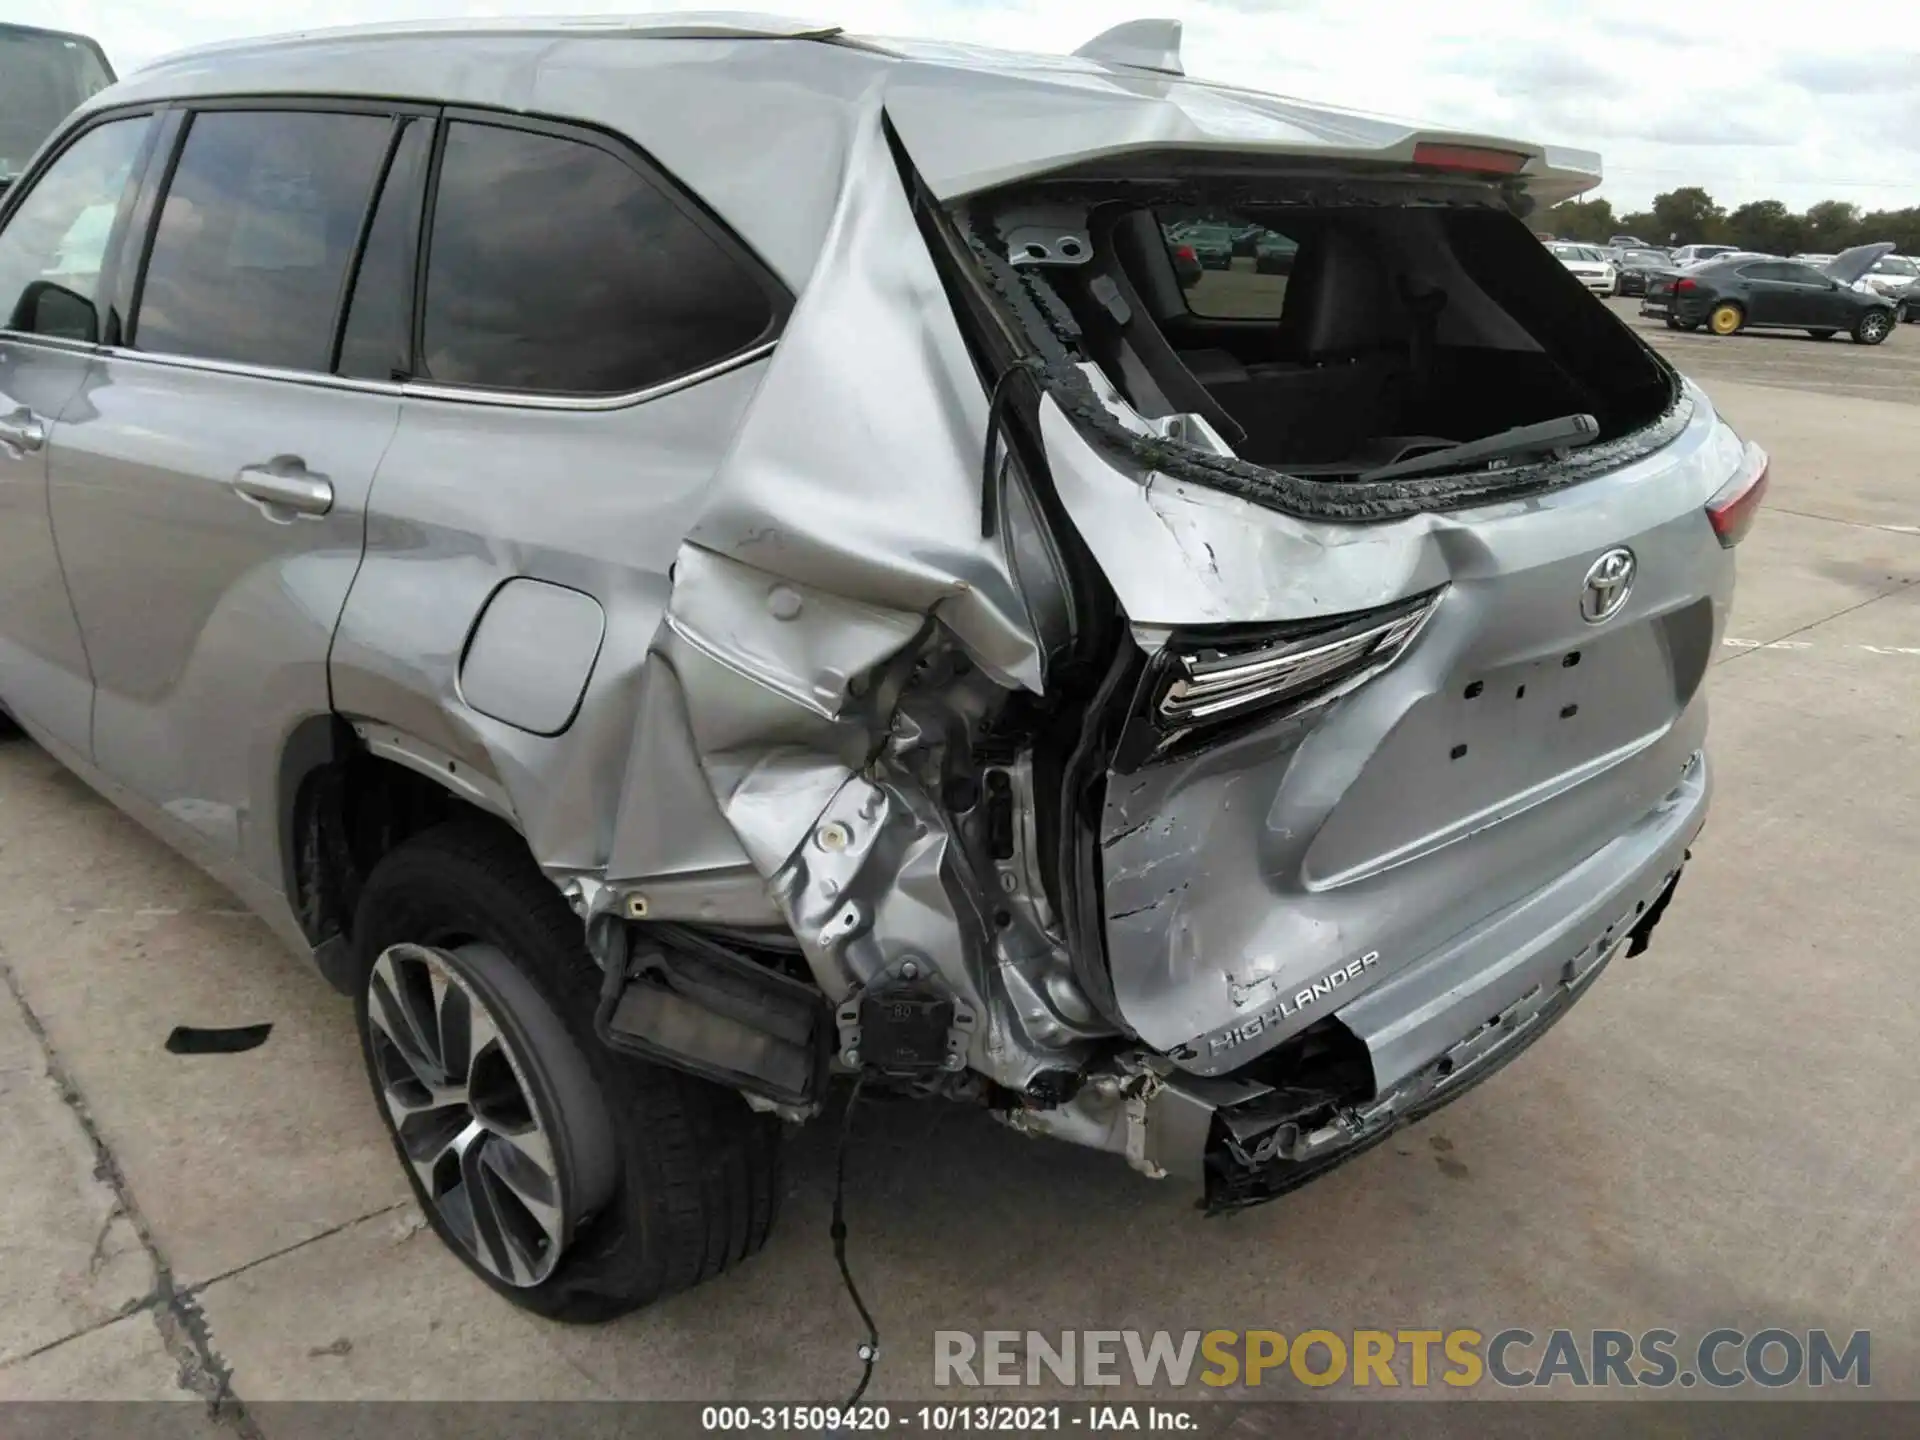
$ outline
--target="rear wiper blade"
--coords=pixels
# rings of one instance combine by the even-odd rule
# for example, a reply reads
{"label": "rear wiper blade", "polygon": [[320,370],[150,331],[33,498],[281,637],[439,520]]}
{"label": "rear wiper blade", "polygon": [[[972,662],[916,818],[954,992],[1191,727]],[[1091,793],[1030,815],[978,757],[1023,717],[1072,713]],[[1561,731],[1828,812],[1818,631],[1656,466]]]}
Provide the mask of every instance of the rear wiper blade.
{"label": "rear wiper blade", "polygon": [[1551,456],[1593,443],[1598,438],[1600,426],[1591,414],[1572,414],[1555,419],[1516,427],[1442,450],[1427,452],[1361,473],[1356,479],[1365,482],[1435,473],[1486,462],[1511,461],[1521,458]]}

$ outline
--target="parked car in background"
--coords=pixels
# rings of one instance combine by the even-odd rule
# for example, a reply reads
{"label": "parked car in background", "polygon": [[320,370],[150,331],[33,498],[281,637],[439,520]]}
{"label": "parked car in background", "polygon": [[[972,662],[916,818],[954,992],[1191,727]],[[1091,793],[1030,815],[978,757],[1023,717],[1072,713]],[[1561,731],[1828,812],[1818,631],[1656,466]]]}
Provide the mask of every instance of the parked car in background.
{"label": "parked car in background", "polygon": [[1652,282],[1639,313],[1664,318],[1670,329],[1691,330],[1705,328],[1715,335],[1728,336],[1746,329],[1797,329],[1824,340],[1844,331],[1860,344],[1876,345],[1884,341],[1896,321],[1896,304],[1871,289],[1856,288],[1856,283],[1892,245],[1882,243],[1847,250],[1821,269],[1774,257],[1723,256]]}
{"label": "parked car in background", "polygon": [[1646,242],[1633,235],[1614,235],[1609,238],[1607,243],[1609,247],[1622,250],[1641,250],[1650,248]]}
{"label": "parked car in background", "polygon": [[1913,258],[1889,252],[1878,259],[1862,278],[1865,284],[1876,293],[1902,302],[1916,280],[1920,280],[1920,266]]}
{"label": "parked car in background", "polygon": [[1235,227],[1228,223],[1202,220],[1189,225],[1180,237],[1181,241],[1193,250],[1203,268],[1210,270],[1230,270],[1235,252]]}
{"label": "parked car in background", "polygon": [[1263,228],[1256,245],[1255,256],[1255,269],[1259,274],[1290,274],[1294,259],[1299,249],[1299,244],[1284,234]]}
{"label": "parked car in background", "polygon": [[1916,275],[1903,286],[1878,291],[1894,303],[1898,320],[1904,323],[1920,323],[1920,275]]}
{"label": "parked car in background", "polygon": [[116,81],[114,72],[99,44],[86,36],[0,22],[0,193],[4,191],[59,123],[83,102]]}
{"label": "parked car in background", "polygon": [[1835,254],[1824,252],[1803,252],[1787,257],[1794,262],[1820,267],[1825,265],[1836,258]]}
{"label": "parked car in background", "polygon": [[1676,267],[1683,268],[1717,257],[1735,253],[1738,248],[1732,245],[1714,244],[1683,245],[1671,253],[1671,258]]}
{"label": "parked car in background", "polygon": [[1169,253],[1172,260],[1177,281],[1183,289],[1189,289],[1198,284],[1205,274],[1205,270],[1194,247],[1185,240],[1184,236],[1176,235],[1169,231],[1167,237]]}
{"label": "parked car in background", "polygon": [[1624,296],[1645,296],[1651,277],[1676,274],[1676,268],[1664,251],[1648,247],[1621,249],[1615,262],[1618,279],[1617,293]]}
{"label": "parked car in background", "polygon": [[1592,292],[1605,296],[1615,293],[1618,281],[1617,270],[1598,247],[1561,241],[1548,243],[1546,248]]}

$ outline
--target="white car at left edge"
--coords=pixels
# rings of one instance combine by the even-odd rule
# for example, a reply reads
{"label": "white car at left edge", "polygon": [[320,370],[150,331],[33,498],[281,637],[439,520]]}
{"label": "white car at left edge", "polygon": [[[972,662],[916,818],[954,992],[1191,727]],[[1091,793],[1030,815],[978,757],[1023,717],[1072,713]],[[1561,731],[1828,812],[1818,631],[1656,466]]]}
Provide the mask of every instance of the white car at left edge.
{"label": "white car at left edge", "polygon": [[1590,291],[1603,296],[1616,294],[1618,287],[1618,276],[1616,268],[1599,247],[1571,242],[1557,241],[1548,243],[1547,248],[1565,267],[1585,284]]}

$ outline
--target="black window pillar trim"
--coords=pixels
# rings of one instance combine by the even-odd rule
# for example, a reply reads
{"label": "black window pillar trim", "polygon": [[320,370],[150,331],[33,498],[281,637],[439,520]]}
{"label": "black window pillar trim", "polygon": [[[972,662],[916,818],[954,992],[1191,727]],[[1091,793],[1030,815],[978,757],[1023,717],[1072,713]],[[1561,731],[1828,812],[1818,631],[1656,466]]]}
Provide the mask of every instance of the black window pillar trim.
{"label": "black window pillar trim", "polygon": [[385,150],[366,199],[351,254],[342,275],[334,306],[332,330],[325,359],[326,374],[337,374],[352,301],[364,262],[366,250],[378,211],[411,117],[395,114],[391,117]]}

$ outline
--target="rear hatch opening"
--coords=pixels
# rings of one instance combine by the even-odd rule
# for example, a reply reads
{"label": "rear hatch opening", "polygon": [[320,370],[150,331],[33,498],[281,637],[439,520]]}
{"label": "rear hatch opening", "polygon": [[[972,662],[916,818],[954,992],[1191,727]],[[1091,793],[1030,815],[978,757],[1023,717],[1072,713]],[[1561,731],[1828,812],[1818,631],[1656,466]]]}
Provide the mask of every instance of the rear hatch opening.
{"label": "rear hatch opening", "polygon": [[1543,248],[1517,213],[1527,202],[1491,178],[1296,173],[1263,181],[1214,158],[1200,177],[1055,179],[970,201],[961,214],[976,253],[1033,344],[1032,364],[1059,405],[1099,443],[1154,469],[1306,518],[1365,521],[1478,504],[1565,485],[1634,460],[1678,436],[1688,416],[1679,377]]}

